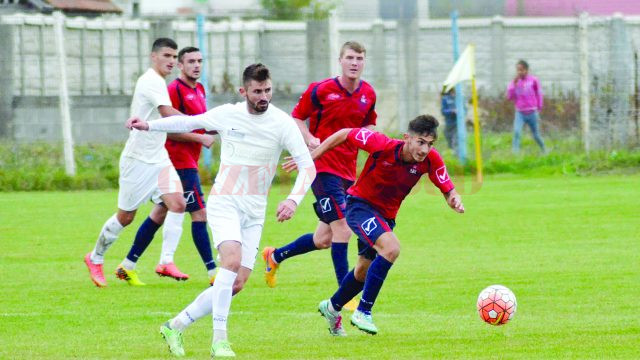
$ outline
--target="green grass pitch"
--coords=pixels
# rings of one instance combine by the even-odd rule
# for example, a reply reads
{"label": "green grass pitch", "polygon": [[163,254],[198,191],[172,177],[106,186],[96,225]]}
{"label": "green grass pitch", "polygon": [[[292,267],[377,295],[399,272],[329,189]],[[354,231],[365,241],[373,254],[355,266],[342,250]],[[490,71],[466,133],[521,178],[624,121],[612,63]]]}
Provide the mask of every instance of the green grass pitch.
{"label": "green grass pitch", "polygon": [[[234,299],[229,324],[230,339],[240,359],[414,359],[437,358],[497,359],[640,358],[640,174],[584,177],[543,177],[495,176],[487,178],[480,192],[463,197],[467,212],[461,216],[448,209],[441,197],[421,190],[406,200],[397,219],[397,233],[403,249],[388,277],[374,308],[374,318],[381,332],[375,336],[366,335],[347,324],[349,313],[344,313],[348,338],[330,338],[323,319],[315,312],[319,301],[329,297],[336,288],[329,251],[320,251],[286,261],[281,268],[278,287],[270,289],[263,282],[261,258],[245,290]],[[207,275],[192,243],[187,225],[175,260],[193,278],[183,283],[156,276],[153,271],[161,250],[159,233],[137,266],[141,277],[149,285],[133,289],[113,276],[114,269],[127,252],[138,225],[148,213],[150,206],[142,207],[134,224],[126,229],[106,256],[107,289],[95,288],[81,259],[92,247],[102,224],[115,211],[117,191],[0,193],[0,358],[5,359],[156,359],[171,358],[158,332],[159,325],[182,309],[207,286]],[[511,288],[518,298],[518,313],[508,325],[495,328],[481,322],[475,308],[476,296],[485,286],[498,283]],[[313,231],[316,223],[309,196],[292,222],[276,223],[273,209],[286,191],[276,187],[272,193],[261,245],[283,245],[304,232]],[[187,358],[208,358],[211,335],[211,317],[206,317],[185,332]],[[350,246],[350,263],[356,262],[356,246]]]}

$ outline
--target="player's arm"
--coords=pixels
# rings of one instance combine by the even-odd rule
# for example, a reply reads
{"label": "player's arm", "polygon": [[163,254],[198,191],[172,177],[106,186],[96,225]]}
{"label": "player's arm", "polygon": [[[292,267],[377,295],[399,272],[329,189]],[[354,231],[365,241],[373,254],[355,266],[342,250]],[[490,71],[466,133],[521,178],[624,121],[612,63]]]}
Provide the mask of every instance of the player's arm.
{"label": "player's arm", "polygon": [[291,114],[296,124],[302,135],[304,140],[310,151],[316,148],[320,144],[320,140],[312,134],[307,126],[306,121],[311,115],[315,107],[312,97],[313,90],[316,88],[317,83],[312,83],[300,97]]}
{"label": "player's arm", "polygon": [[429,165],[430,163],[428,174],[431,181],[434,185],[440,189],[448,205],[455,211],[459,213],[464,213],[465,209],[460,196],[457,192],[454,185],[449,176],[443,159],[435,149],[431,149],[428,155]]}
{"label": "player's arm", "polygon": [[298,119],[294,117],[294,120],[303,137],[304,140],[309,149],[309,150],[313,150],[319,146],[320,140],[311,133],[308,128],[305,120]]}
{"label": "player's arm", "polygon": [[445,200],[450,207],[455,211],[459,213],[464,213],[464,206],[462,202],[460,194],[458,194],[455,188],[444,194]]}
{"label": "player's arm", "polygon": [[204,146],[208,148],[213,144],[215,140],[214,136],[208,134],[188,133],[168,133],[167,136],[168,139],[179,142],[192,142],[199,143]]}
{"label": "player's arm", "polygon": [[224,129],[224,119],[228,116],[229,112],[233,112],[234,106],[229,104],[225,104],[213,108],[202,114],[189,116],[187,115],[177,115],[148,122],[138,117],[130,117],[124,125],[130,129],[135,129],[143,131],[158,131],[172,133],[183,133],[190,132],[196,129],[205,129],[207,132],[212,130],[219,131]]}
{"label": "player's arm", "polygon": [[287,134],[283,138],[283,145],[292,156],[292,160],[298,169],[302,169],[298,173],[294,184],[288,197],[278,205],[277,212],[277,220],[280,222],[290,219],[294,214],[298,206],[311,186],[316,176],[316,169],[313,161],[301,134],[292,124]]}

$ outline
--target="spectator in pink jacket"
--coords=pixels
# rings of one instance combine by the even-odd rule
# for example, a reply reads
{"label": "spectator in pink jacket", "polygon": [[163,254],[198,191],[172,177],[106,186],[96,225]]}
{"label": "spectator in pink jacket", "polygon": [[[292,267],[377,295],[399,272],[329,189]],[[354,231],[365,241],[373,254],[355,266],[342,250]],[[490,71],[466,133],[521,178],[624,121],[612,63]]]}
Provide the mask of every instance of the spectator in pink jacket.
{"label": "spectator in pink jacket", "polygon": [[516,66],[517,75],[508,85],[506,96],[508,100],[514,102],[515,108],[513,147],[513,152],[518,153],[520,149],[520,142],[523,125],[526,124],[530,127],[535,140],[540,147],[543,153],[546,153],[545,145],[540,135],[538,126],[539,112],[542,108],[543,104],[543,96],[541,87],[539,81],[535,76],[529,75],[529,66],[527,62],[523,60],[519,60]]}

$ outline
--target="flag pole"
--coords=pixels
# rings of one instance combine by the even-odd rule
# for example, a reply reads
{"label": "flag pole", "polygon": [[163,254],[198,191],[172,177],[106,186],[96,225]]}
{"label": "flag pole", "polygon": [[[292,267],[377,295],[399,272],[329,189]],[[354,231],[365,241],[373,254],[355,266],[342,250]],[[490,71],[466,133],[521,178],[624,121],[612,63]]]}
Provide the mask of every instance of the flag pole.
{"label": "flag pole", "polygon": [[[456,83],[455,87],[456,93],[455,101],[457,120],[457,151],[460,162],[464,165],[467,159],[466,142],[467,144],[466,135],[464,97],[462,85]],[[458,15],[458,11],[454,10],[450,15],[452,24],[451,28],[452,34],[452,41],[454,60],[454,64],[459,60],[459,32],[457,23]]]}
{"label": "flag pole", "polygon": [[471,85],[472,95],[473,117],[474,132],[475,144],[476,162],[477,172],[477,182],[482,184],[483,178],[483,171],[482,158],[480,138],[480,128],[478,112],[478,104],[476,84],[475,67],[475,45],[470,43],[471,49],[471,56],[470,60],[471,70]]}

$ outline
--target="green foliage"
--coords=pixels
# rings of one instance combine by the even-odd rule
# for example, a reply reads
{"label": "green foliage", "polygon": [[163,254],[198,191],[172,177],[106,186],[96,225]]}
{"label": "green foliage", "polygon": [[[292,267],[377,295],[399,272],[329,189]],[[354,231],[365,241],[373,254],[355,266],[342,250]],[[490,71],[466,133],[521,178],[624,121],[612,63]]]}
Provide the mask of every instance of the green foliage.
{"label": "green foliage", "polygon": [[[374,337],[359,332],[349,325],[350,312],[342,312],[347,338],[329,337],[324,319],[315,312],[318,302],[331,296],[337,287],[329,250],[312,252],[285,262],[278,272],[278,287],[271,289],[264,282],[260,255],[245,289],[232,300],[228,334],[240,359],[640,359],[638,336],[640,325],[638,314],[640,253],[638,212],[640,175],[576,177],[489,176],[480,192],[463,198],[467,212],[461,216],[448,209],[441,197],[419,192],[405,200],[394,231],[403,247],[383,286],[372,312],[380,333]],[[139,260],[137,270],[147,287],[134,289],[116,278],[112,273],[129,249],[137,229],[151,209],[147,203],[106,254],[104,267],[108,288],[95,289],[81,258],[92,249],[103,222],[115,212],[115,191],[74,192],[1,193],[0,220],[0,271],[3,275],[1,359],[171,359],[157,328],[184,308],[208,285],[208,278],[188,231],[189,216],[174,260],[191,278],[184,283],[156,276],[153,270],[160,255],[160,233]],[[281,246],[316,227],[317,221],[308,196],[292,220],[277,224],[274,210],[290,188],[277,186],[271,191],[261,246]],[[495,283],[510,287],[518,298],[518,309],[513,321],[500,328],[483,324],[474,308],[481,289]],[[211,316],[205,316],[189,327],[184,336],[187,359],[208,359],[211,342]],[[350,264],[355,264],[357,245],[352,238],[349,254]]]}
{"label": "green foliage", "polygon": [[[77,175],[71,178],[64,173],[62,145],[44,143],[32,144],[0,144],[0,191],[61,190],[77,190],[118,188],[118,166],[123,144],[76,146]],[[551,150],[550,154],[543,156],[527,132],[524,132],[521,155],[511,154],[511,134],[501,133],[492,133],[484,134],[482,141],[484,168],[484,174],[496,174],[505,173],[535,175],[570,174],[584,175],[600,173],[639,171],[640,167],[640,150],[595,151],[588,155],[585,154],[578,139],[565,134],[559,134],[544,139]],[[467,152],[470,158],[466,166],[461,166],[455,153],[446,147],[445,135],[441,133],[436,147],[444,157],[452,172],[456,171],[466,174],[475,173],[475,161],[473,144],[470,140]],[[213,165],[211,171],[205,168],[201,159],[200,173],[203,184],[211,184],[216,171],[219,157],[219,143],[215,143],[213,149]],[[288,184],[292,183],[294,175],[285,173],[279,167],[274,182]],[[363,165],[367,154],[360,152],[360,169]]]}
{"label": "green foliage", "polygon": [[269,18],[277,20],[290,20],[313,19],[324,19],[328,17],[330,13],[338,4],[337,0],[329,0],[325,1],[319,0],[261,0],[260,2],[263,8],[267,11]]}

